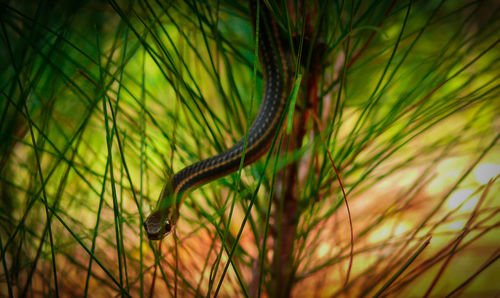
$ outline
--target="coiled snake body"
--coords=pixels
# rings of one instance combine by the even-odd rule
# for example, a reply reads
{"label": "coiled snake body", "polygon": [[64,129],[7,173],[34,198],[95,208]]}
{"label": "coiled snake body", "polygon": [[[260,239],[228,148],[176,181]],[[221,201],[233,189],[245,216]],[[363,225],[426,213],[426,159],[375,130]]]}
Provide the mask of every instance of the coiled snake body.
{"label": "coiled snake body", "polygon": [[[158,240],[169,234],[176,223],[179,216],[179,209],[183,199],[187,192],[203,184],[234,172],[239,169],[242,156],[245,149],[244,166],[249,165],[257,160],[268,151],[275,134],[280,125],[280,119],[284,111],[290,87],[291,71],[289,55],[280,39],[278,25],[274,22],[270,11],[260,2],[259,49],[259,57],[263,69],[264,83],[264,90],[261,104],[257,115],[248,132],[246,148],[244,148],[244,138],[228,150],[215,156],[195,163],[181,170],[166,182],[160,195],[156,209],[147,218],[143,225],[150,240]],[[252,19],[256,21],[257,0],[253,0],[250,4],[250,9],[252,13]]]}

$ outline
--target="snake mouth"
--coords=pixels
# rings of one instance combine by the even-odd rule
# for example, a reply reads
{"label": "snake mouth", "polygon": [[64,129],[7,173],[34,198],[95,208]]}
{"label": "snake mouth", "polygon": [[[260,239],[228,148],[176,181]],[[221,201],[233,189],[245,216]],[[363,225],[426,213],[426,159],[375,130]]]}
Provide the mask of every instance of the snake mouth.
{"label": "snake mouth", "polygon": [[148,238],[151,240],[159,240],[163,239],[166,235],[166,233],[147,233]]}

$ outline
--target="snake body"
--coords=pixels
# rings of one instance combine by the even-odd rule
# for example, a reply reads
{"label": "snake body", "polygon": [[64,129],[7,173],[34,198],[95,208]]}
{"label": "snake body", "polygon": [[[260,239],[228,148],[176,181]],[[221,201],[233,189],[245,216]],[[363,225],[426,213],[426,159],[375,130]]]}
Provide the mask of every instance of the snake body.
{"label": "snake body", "polygon": [[[257,116],[249,129],[245,148],[245,137],[228,150],[212,157],[195,163],[181,170],[165,183],[156,208],[143,223],[149,239],[154,240],[161,239],[171,231],[179,216],[179,209],[183,199],[187,192],[201,185],[234,172],[239,169],[244,152],[244,167],[256,161],[267,152],[280,125],[280,118],[284,112],[291,78],[290,71],[291,71],[289,55],[280,38],[278,26],[273,19],[269,10],[261,2],[260,7],[259,43],[259,58],[263,69],[264,89],[262,100]],[[252,13],[252,19],[256,21],[257,1],[250,1],[250,9]]]}

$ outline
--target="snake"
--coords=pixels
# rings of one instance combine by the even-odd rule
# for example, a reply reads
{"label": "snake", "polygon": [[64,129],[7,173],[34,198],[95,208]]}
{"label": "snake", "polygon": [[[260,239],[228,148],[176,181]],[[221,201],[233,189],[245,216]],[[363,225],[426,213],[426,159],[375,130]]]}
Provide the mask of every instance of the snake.
{"label": "snake", "polygon": [[[170,233],[174,228],[179,218],[180,208],[185,197],[189,192],[202,185],[237,171],[243,158],[243,168],[255,162],[268,151],[273,141],[274,137],[281,125],[280,120],[285,110],[286,102],[290,92],[291,78],[291,58],[286,43],[280,36],[280,27],[274,19],[270,10],[261,2],[259,10],[256,3],[263,0],[250,0],[250,7],[251,15],[258,40],[258,55],[261,65],[264,85],[261,102],[258,112],[248,131],[247,135],[226,151],[190,165],[177,172],[166,181],[161,192],[155,208],[145,220],[144,225],[147,236],[150,240],[160,240]],[[256,24],[256,20],[260,20],[259,25]],[[260,14],[257,19],[257,10]]]}

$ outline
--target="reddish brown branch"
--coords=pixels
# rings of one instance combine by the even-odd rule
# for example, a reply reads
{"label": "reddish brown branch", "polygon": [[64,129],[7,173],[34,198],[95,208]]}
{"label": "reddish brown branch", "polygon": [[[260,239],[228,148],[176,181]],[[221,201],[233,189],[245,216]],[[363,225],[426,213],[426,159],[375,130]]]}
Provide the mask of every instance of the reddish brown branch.
{"label": "reddish brown branch", "polygon": [[[278,232],[274,242],[274,250],[272,270],[275,287],[272,294],[273,297],[289,297],[291,293],[294,277],[295,270],[294,266],[293,251],[298,220],[298,196],[297,194],[299,159],[289,165],[279,173],[283,185],[276,190],[283,190],[282,194],[276,193],[274,197],[277,205],[275,209],[275,217],[276,221],[274,230]],[[314,113],[313,107],[317,107],[318,95],[318,80],[320,72],[320,67],[318,63],[312,63],[312,68],[308,72],[308,78],[305,83],[306,88],[305,105],[305,109],[297,109],[293,127],[292,134],[287,136],[288,146],[287,151],[291,153],[302,147],[303,140],[307,132],[306,125],[309,119],[309,113]]]}

